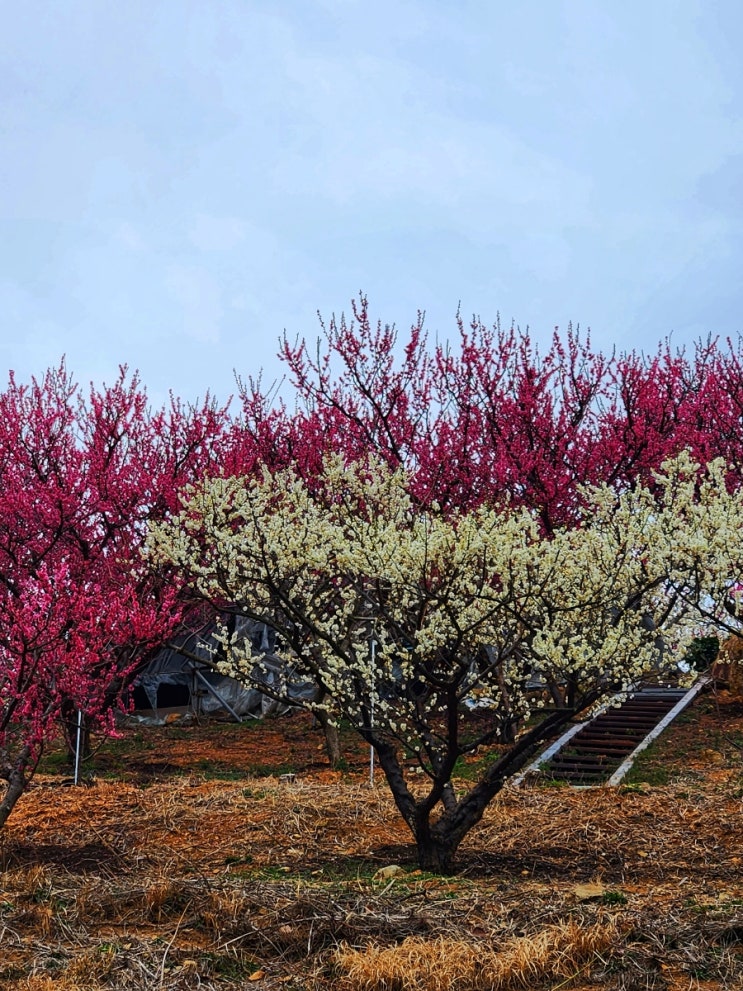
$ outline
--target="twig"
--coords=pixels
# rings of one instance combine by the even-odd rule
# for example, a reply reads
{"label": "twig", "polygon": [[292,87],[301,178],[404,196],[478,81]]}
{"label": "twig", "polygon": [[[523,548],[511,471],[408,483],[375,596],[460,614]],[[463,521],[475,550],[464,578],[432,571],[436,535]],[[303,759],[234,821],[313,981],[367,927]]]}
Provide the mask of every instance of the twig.
{"label": "twig", "polygon": [[183,920],[192,903],[189,902],[184,909],[176,925],[174,932],[165,949],[161,963],[159,973],[159,985],[161,989],[164,985],[165,975],[165,966],[168,954],[176,938]]}
{"label": "twig", "polygon": [[589,967],[593,962],[593,958],[591,958],[570,975],[558,984],[553,987],[550,991],[558,991],[577,977]]}

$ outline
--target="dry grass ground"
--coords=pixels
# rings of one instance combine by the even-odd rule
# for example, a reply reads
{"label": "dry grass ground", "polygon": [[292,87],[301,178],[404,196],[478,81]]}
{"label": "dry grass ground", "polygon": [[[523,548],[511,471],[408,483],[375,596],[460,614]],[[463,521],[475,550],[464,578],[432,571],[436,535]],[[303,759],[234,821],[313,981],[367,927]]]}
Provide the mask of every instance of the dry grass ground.
{"label": "dry grass ground", "polygon": [[[123,740],[107,743],[95,757],[97,780],[89,787],[67,787],[55,756],[0,834],[0,987],[28,991],[126,989],[340,989],[346,991],[483,991],[504,988],[732,990],[743,986],[743,704],[724,693],[705,696],[654,746],[622,790],[532,787],[504,792],[462,849],[458,876],[442,880],[415,870],[412,847],[383,784],[369,788],[364,748],[349,746],[346,772],[325,771],[320,734],[303,715],[247,726],[179,726],[127,730]],[[287,770],[297,775],[292,782],[278,779]]]}

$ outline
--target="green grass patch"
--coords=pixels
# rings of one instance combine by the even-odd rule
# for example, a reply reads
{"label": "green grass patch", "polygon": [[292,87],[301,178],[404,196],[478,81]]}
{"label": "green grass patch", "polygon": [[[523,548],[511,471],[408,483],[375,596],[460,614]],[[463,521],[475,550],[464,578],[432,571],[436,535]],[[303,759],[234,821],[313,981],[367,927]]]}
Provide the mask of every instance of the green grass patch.
{"label": "green grass patch", "polygon": [[624,779],[626,788],[636,785],[645,785],[658,787],[667,785],[671,779],[671,774],[668,768],[662,764],[656,763],[652,756],[642,759],[649,751],[645,751],[634,763]]}
{"label": "green grass patch", "polygon": [[489,751],[479,755],[471,755],[461,756],[458,758],[453,771],[452,777],[467,781],[477,781],[487,772],[488,768],[500,758],[501,753],[497,751]]}
{"label": "green grass patch", "polygon": [[606,905],[622,905],[626,904],[628,900],[626,895],[622,891],[616,890],[607,890],[601,898],[602,903]]}
{"label": "green grass patch", "polygon": [[222,762],[216,762],[205,758],[200,760],[195,764],[194,769],[200,773],[208,780],[214,780],[237,781],[244,779],[246,776],[245,772]]}

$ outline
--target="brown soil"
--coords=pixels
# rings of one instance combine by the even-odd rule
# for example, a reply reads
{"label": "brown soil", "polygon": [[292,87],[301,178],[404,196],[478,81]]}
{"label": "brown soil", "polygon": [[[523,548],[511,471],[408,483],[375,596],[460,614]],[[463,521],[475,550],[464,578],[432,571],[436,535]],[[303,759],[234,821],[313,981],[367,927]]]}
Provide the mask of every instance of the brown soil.
{"label": "brown soil", "polygon": [[[30,991],[97,989],[369,988],[472,989],[500,987],[638,989],[734,988],[743,985],[743,702],[725,693],[704,696],[647,752],[624,788],[583,790],[536,786],[502,793],[463,846],[456,878],[435,878],[416,871],[410,838],[380,778],[370,787],[368,749],[347,736],[345,770],[327,769],[321,733],[304,713],[241,726],[222,723],[127,728],[119,741],[106,741],[93,758],[94,781],[87,788],[64,785],[69,772],[54,753],[0,835],[0,987]],[[487,957],[490,977],[481,976]]]}

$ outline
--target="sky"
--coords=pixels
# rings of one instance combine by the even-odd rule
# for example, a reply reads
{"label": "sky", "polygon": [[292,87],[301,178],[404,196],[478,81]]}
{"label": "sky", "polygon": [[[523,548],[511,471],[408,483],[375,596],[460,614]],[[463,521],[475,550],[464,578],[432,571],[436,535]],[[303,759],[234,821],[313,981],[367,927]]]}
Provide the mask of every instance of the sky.
{"label": "sky", "polygon": [[653,351],[666,336],[680,348],[708,335],[737,338],[743,329],[743,59],[743,7],[738,0],[400,0],[64,0],[0,0],[0,375],[26,381],[62,360],[81,384],[112,382],[121,364],[138,371],[155,404],[171,392],[191,403],[208,391],[224,402],[235,389],[235,374],[277,381],[284,371],[276,356],[280,337],[318,339],[319,318],[347,312],[360,290],[367,294],[373,316],[405,332],[423,309],[431,341],[457,340],[456,312],[529,328],[535,342],[548,342],[555,327],[579,324],[597,348]]}

